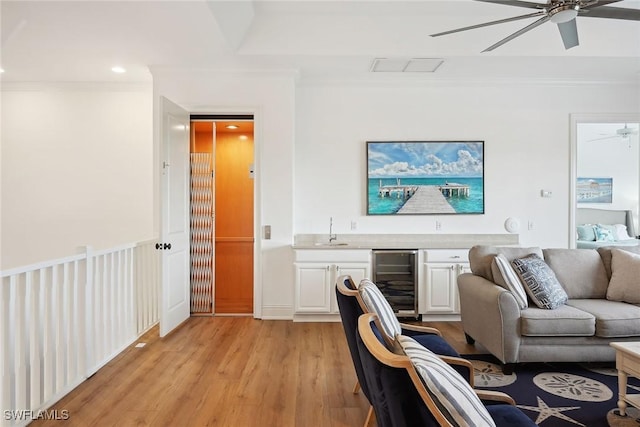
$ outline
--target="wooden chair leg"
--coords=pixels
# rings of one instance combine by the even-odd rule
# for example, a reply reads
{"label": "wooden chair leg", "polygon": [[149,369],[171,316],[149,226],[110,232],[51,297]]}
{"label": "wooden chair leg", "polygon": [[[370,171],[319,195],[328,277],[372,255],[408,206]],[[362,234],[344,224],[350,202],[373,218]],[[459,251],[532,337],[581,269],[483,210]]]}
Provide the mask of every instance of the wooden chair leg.
{"label": "wooden chair leg", "polygon": [[375,418],[375,414],[374,411],[373,406],[370,406],[366,419],[364,425],[364,427],[368,427]]}
{"label": "wooden chair leg", "polygon": [[360,390],[360,385],[358,380],[356,380],[356,382],[354,386],[353,393],[354,394],[358,394]]}

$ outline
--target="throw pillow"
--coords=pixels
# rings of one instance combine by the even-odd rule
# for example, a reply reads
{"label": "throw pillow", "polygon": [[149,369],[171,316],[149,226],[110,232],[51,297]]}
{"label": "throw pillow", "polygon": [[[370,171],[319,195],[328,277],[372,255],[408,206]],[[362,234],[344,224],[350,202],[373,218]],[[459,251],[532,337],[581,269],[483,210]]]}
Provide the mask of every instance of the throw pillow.
{"label": "throw pillow", "polygon": [[512,293],[521,309],[524,309],[528,307],[527,296],[526,292],[517,274],[513,269],[507,258],[502,254],[497,254],[494,259],[494,262],[500,274],[494,274],[494,279],[496,283],[508,290]]}
{"label": "throw pillow", "polygon": [[612,231],[611,228],[601,225],[602,224],[597,224],[594,228],[594,229],[596,236],[596,241],[614,241],[614,236]]}
{"label": "throw pillow", "polygon": [[538,307],[548,309],[554,309],[560,307],[567,301],[568,297],[566,293],[557,279],[555,274],[542,258],[534,254],[521,258],[512,261],[512,265],[525,287],[525,289],[532,300]]}
{"label": "throw pillow", "polygon": [[594,226],[590,224],[583,224],[585,225],[581,225],[577,226],[577,234],[578,240],[587,241],[595,241],[596,239],[596,235],[594,230]]}
{"label": "throw pillow", "polygon": [[640,276],[640,255],[619,249],[611,248],[611,269],[612,273],[607,291],[606,298],[610,300],[625,302],[635,304],[640,304],[640,282],[638,279]]}
{"label": "throw pillow", "polygon": [[613,225],[614,231],[614,237],[616,241],[632,239],[629,235],[627,230],[627,226],[623,224],[615,224]]}
{"label": "throw pillow", "polygon": [[487,410],[475,392],[463,377],[435,354],[422,346],[412,338],[400,335],[398,340],[404,352],[410,360],[431,398],[451,424],[457,426],[474,426],[478,427],[495,426],[494,422]]}
{"label": "throw pillow", "polygon": [[392,308],[380,290],[375,283],[368,279],[363,279],[358,286],[358,291],[369,313],[375,313],[378,317],[382,331],[390,342],[394,341],[396,336],[402,333],[402,328]]}

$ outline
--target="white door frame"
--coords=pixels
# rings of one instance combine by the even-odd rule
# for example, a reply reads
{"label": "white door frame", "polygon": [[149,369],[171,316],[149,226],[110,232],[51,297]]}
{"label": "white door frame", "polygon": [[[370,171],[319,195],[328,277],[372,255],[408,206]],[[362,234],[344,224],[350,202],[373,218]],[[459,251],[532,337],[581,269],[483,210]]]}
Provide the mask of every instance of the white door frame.
{"label": "white door frame", "polygon": [[[232,115],[236,114],[249,115],[253,115],[254,130],[253,134],[254,142],[254,226],[253,295],[253,318],[262,318],[262,310],[263,302],[262,291],[263,287],[262,280],[262,269],[261,254],[262,250],[261,181],[261,171],[260,166],[261,162],[262,118],[262,111],[260,107],[253,106],[245,107],[239,107],[201,106],[180,105],[192,115]],[[162,171],[161,166],[162,161],[157,152],[155,160],[155,167],[158,168],[155,174],[156,179],[160,179]],[[158,200],[160,200],[159,184],[156,188],[158,192]],[[159,132],[159,126],[156,126],[156,131]],[[162,214],[160,210],[158,217]]]}

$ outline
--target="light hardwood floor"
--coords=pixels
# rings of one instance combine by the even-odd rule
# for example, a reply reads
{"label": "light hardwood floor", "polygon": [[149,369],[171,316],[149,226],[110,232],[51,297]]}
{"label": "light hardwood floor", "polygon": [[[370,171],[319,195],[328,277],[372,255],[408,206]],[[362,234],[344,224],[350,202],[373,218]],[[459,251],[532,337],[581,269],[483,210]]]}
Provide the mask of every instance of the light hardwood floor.
{"label": "light hardwood floor", "polygon": [[[35,421],[30,426],[218,426],[231,427],[254,426],[362,426],[368,410],[368,404],[364,395],[351,393],[355,382],[355,374],[341,323],[296,323],[289,321],[256,320],[248,317],[193,317],[167,337],[160,339],[156,327],[138,340],[147,344],[142,349],[131,346],[50,409],[67,410],[70,416],[66,421]],[[461,353],[476,353],[477,349],[466,344],[459,322],[436,322],[423,324],[439,328],[447,340]]]}

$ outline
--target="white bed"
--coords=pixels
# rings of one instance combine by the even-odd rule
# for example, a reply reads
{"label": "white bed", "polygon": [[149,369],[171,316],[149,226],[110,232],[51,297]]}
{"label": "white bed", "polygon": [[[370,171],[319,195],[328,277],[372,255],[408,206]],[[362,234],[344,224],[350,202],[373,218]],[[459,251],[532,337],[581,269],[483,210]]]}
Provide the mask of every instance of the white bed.
{"label": "white bed", "polygon": [[[640,240],[635,238],[635,230],[633,222],[633,215],[631,210],[613,210],[590,208],[578,208],[576,211],[576,219],[578,239],[576,241],[576,248],[596,248],[604,246],[636,246],[640,244]],[[614,240],[598,240],[594,234],[594,239],[582,240],[579,238],[585,236],[584,230],[590,226],[600,226],[598,225],[619,230],[614,235]]]}

